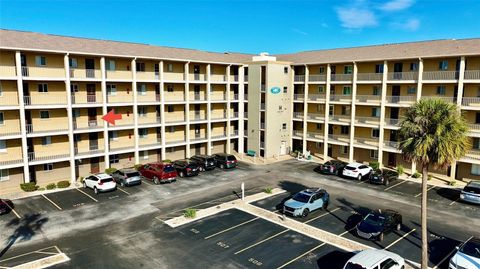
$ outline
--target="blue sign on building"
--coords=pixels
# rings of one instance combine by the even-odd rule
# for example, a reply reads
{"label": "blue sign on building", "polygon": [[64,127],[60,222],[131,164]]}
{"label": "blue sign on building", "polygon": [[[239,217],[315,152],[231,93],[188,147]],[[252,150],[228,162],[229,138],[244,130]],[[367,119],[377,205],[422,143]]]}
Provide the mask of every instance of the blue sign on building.
{"label": "blue sign on building", "polygon": [[273,94],[277,94],[281,92],[281,89],[278,87],[272,87],[271,90],[272,95]]}

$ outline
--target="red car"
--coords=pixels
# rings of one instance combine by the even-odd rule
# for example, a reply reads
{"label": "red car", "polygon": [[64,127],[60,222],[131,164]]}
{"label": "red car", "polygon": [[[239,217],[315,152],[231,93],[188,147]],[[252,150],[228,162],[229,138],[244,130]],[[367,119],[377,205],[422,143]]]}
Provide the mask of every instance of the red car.
{"label": "red car", "polygon": [[0,199],[0,215],[9,213],[13,208],[14,206],[11,200]]}
{"label": "red car", "polygon": [[171,163],[163,163],[159,162],[157,163],[148,163],[143,165],[138,168],[138,170],[143,177],[154,182],[156,184],[175,181],[177,176],[177,172]]}

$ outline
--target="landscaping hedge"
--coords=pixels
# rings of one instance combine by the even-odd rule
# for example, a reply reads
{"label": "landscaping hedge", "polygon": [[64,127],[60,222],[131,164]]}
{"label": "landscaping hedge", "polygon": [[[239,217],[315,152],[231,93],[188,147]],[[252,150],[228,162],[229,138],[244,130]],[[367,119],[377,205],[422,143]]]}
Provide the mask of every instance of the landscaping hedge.
{"label": "landscaping hedge", "polygon": [[23,191],[28,192],[32,192],[38,189],[39,188],[36,184],[35,182],[31,182],[29,183],[24,183],[20,184],[20,187]]}
{"label": "landscaping hedge", "polygon": [[66,180],[62,181],[60,181],[57,183],[57,187],[60,188],[66,188],[70,186],[70,182]]}
{"label": "landscaping hedge", "polygon": [[55,189],[56,188],[56,184],[55,183],[51,183],[47,185],[46,184],[46,189],[49,190]]}

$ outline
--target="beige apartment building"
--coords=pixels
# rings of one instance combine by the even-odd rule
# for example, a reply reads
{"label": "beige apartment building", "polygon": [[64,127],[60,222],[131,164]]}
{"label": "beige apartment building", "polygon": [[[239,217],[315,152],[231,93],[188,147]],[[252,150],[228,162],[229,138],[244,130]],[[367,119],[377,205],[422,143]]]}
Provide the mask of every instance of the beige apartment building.
{"label": "beige apartment building", "polygon": [[[480,39],[444,40],[304,52],[271,56],[267,54],[254,55],[234,53],[216,53],[194,50],[5,30],[0,30],[0,193],[18,192],[20,183],[34,181],[41,186],[61,180],[71,180],[112,167],[129,167],[141,163],[187,158],[196,154],[231,153],[241,157],[248,151],[255,152],[258,159],[275,158],[295,150],[307,151],[323,159],[333,158],[363,162],[378,161],[384,166],[403,166],[415,170],[414,165],[405,162],[396,147],[398,124],[406,108],[421,98],[439,98],[459,105],[469,124],[473,147],[469,153],[445,171],[435,171],[453,178],[480,178]],[[123,117],[114,126],[104,122],[101,117],[112,109]]]}

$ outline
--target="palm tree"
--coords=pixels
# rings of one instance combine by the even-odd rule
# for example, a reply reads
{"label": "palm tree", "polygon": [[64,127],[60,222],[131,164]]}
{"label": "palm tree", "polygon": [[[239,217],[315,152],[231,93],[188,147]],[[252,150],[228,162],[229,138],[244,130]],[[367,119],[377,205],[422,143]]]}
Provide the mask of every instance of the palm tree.
{"label": "palm tree", "polygon": [[471,147],[469,138],[467,137],[468,127],[463,117],[455,104],[450,103],[437,99],[422,99],[411,107],[406,110],[405,116],[400,123],[399,138],[400,138],[399,147],[407,161],[413,162],[422,169],[422,190],[421,213],[422,259],[421,268],[424,269],[428,268],[428,248],[427,225],[427,184],[428,172],[430,167],[445,169],[451,165],[454,161],[464,156]]}

